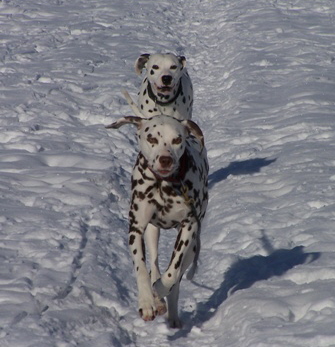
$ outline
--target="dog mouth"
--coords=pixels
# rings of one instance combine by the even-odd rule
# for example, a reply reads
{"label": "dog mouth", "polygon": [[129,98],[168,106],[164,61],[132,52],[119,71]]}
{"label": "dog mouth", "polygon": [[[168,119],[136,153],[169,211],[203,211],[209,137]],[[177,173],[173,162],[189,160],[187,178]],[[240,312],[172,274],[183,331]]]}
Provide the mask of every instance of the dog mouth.
{"label": "dog mouth", "polygon": [[165,94],[169,94],[173,91],[174,87],[174,85],[168,85],[170,86],[162,85],[164,86],[159,86],[156,84],[155,83],[156,90],[157,88],[158,93]]}
{"label": "dog mouth", "polygon": [[178,167],[177,167],[174,165],[170,166],[172,167],[166,168],[156,168],[155,170],[151,170],[158,176],[163,178],[167,178],[172,176],[178,171]]}
{"label": "dog mouth", "polygon": [[160,176],[165,177],[169,177],[173,172],[172,170],[162,169],[161,170],[157,170],[157,172]]}

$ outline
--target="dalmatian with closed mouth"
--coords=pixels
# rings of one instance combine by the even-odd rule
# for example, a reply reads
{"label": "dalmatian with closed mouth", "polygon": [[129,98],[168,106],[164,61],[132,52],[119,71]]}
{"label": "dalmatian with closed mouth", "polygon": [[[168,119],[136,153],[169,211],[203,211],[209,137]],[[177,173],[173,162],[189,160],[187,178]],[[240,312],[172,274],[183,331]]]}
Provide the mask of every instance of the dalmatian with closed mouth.
{"label": "dalmatian with closed mouth", "polygon": [[193,89],[191,81],[186,68],[186,58],[183,56],[177,56],[171,53],[165,54],[143,54],[135,61],[135,71],[140,76],[144,67],[146,72],[140,88],[137,107],[142,114],[146,118],[162,114],[172,116],[178,119],[189,119],[192,117],[193,95]]}
{"label": "dalmatian with closed mouth", "polygon": [[[200,227],[207,208],[208,194],[207,187],[208,165],[203,135],[199,127],[192,120],[178,120],[170,116],[160,115],[148,119],[139,117],[125,116],[106,128],[116,129],[126,124],[132,124],[137,126],[137,134],[140,150],[132,175],[132,195],[129,216],[129,244],[137,280],[139,313],[145,321],[153,320],[157,314],[163,314],[168,310],[168,320],[171,327],[180,328],[182,324],[178,316],[178,302],[180,281],[187,268],[192,264],[187,276],[188,280],[193,277],[200,249]],[[166,271],[161,275],[158,262],[158,245],[160,228],[166,229],[177,228],[178,234],[169,265]],[[151,274],[147,271],[145,256],[145,245],[149,250]],[[167,296],[167,309],[165,302]]]}

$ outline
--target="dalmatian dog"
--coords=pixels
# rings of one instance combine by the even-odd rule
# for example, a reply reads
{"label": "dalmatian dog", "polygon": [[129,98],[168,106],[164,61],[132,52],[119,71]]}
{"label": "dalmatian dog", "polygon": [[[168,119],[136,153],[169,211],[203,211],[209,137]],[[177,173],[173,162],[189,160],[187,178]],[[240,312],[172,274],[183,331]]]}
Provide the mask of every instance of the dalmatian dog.
{"label": "dalmatian dog", "polygon": [[190,119],[192,115],[193,97],[193,89],[191,80],[185,67],[186,61],[185,56],[177,56],[171,53],[165,54],[143,54],[135,61],[135,71],[139,76],[145,67],[146,72],[140,88],[137,107],[144,117],[148,118],[153,116],[162,114],[172,116],[178,119]]}
{"label": "dalmatian dog", "polygon": [[[185,271],[192,264],[187,276],[188,280],[193,277],[200,249],[200,227],[206,211],[208,198],[207,182],[208,170],[207,156],[202,131],[192,120],[178,120],[170,116],[160,115],[149,118],[126,116],[105,128],[115,129],[127,124],[134,124],[137,128],[137,134],[140,150],[132,175],[132,195],[129,216],[129,246],[132,257],[137,280],[138,294],[138,304],[140,316],[146,321],[151,321],[158,315],[168,312],[169,327],[180,328],[182,324],[178,316],[178,302],[180,282]],[[161,276],[158,260],[158,244],[160,232],[160,228],[167,229],[176,228],[178,232],[170,262],[165,272]],[[150,274],[146,266],[145,247],[149,248],[150,268]],[[167,297],[167,308],[164,298]]]}

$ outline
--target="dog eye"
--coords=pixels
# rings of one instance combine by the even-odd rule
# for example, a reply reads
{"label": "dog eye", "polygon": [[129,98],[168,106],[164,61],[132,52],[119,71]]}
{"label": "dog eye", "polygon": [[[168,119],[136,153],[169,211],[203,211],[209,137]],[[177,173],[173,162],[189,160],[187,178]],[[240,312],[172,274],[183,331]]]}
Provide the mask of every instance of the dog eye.
{"label": "dog eye", "polygon": [[147,140],[150,144],[158,144],[158,140],[155,138],[151,136],[149,136],[148,135]]}
{"label": "dog eye", "polygon": [[154,65],[151,67],[155,70],[158,70],[159,68],[159,66],[158,65]]}
{"label": "dog eye", "polygon": [[172,144],[177,144],[175,145],[181,144],[182,140],[182,138],[181,137],[176,137],[178,138],[174,138],[172,141]]}
{"label": "dog eye", "polygon": [[172,70],[176,70],[177,69],[177,65],[173,65],[169,68]]}

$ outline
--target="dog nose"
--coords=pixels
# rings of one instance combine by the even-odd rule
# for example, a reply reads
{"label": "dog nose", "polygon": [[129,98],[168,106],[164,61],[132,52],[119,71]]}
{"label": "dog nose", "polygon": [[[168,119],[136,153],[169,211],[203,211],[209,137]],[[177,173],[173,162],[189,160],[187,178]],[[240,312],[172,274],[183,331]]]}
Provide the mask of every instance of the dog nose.
{"label": "dog nose", "polygon": [[159,161],[161,165],[163,168],[167,168],[172,165],[172,161],[173,162],[171,157],[169,156],[161,156],[159,159]]}
{"label": "dog nose", "polygon": [[162,75],[162,81],[164,85],[170,85],[172,81],[172,76],[168,75],[164,75],[163,77]]}

